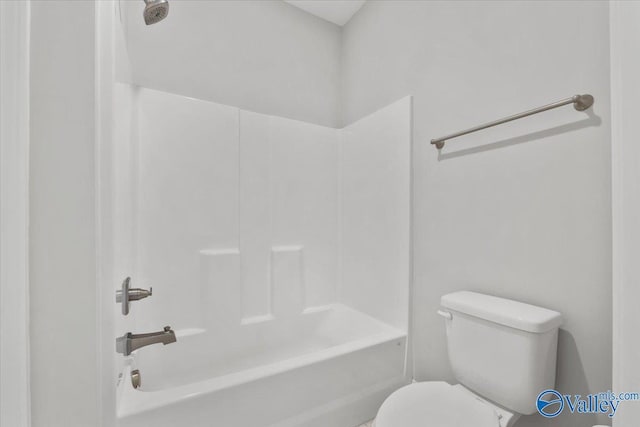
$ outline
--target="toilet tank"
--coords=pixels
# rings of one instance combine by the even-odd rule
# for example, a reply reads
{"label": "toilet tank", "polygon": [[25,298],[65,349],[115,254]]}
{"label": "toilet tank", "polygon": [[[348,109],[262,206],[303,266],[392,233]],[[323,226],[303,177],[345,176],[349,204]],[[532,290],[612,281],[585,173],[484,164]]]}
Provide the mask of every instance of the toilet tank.
{"label": "toilet tank", "polygon": [[446,317],[446,331],[449,360],[455,377],[461,384],[482,396],[508,409],[524,415],[536,413],[536,399],[541,391],[554,387],[555,379],[558,329],[562,322],[562,315],[555,311],[519,302],[473,292],[464,291],[444,295],[441,299],[443,310],[438,313]]}

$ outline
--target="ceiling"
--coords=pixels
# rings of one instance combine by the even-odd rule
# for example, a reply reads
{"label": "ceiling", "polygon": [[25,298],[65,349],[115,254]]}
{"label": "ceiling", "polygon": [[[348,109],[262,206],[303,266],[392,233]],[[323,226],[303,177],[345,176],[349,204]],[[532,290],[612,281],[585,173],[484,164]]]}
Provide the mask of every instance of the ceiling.
{"label": "ceiling", "polygon": [[340,26],[344,26],[361,7],[362,7],[366,0],[286,0],[284,1],[307,12],[314,15]]}

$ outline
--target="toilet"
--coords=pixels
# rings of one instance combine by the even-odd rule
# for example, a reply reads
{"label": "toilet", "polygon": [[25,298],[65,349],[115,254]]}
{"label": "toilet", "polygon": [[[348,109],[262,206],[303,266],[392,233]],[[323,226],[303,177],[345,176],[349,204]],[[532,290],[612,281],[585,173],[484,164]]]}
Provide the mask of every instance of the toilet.
{"label": "toilet", "polygon": [[512,427],[521,415],[535,414],[537,397],[543,390],[554,388],[558,333],[558,329],[562,322],[562,315],[555,311],[515,301],[468,291],[445,294],[441,299],[442,309],[436,312],[445,319],[448,355],[451,367],[458,384],[454,385],[440,381],[417,382],[399,389],[389,396],[379,408],[374,427]]}

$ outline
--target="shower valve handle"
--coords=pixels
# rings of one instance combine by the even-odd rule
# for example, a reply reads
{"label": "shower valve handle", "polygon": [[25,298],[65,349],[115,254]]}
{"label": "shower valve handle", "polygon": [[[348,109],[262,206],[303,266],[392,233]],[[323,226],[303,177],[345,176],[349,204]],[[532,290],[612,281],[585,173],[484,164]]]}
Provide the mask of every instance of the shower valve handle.
{"label": "shower valve handle", "polygon": [[120,303],[122,306],[122,314],[126,316],[129,312],[129,305],[131,301],[136,301],[152,296],[152,289],[151,287],[147,290],[139,288],[130,288],[130,277],[128,277],[123,281],[121,290],[116,291],[116,303]]}

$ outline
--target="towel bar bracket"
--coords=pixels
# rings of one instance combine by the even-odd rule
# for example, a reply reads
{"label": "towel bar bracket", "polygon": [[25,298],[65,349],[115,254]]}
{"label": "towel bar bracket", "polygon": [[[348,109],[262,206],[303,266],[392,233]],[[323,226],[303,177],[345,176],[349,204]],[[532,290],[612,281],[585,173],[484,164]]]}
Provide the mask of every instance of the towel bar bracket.
{"label": "towel bar bracket", "polygon": [[593,96],[588,94],[583,94],[585,95],[576,95],[572,98],[574,99],[573,105],[574,103],[574,108],[578,111],[584,111],[591,107],[592,106],[594,102],[594,98]]}

